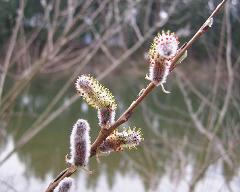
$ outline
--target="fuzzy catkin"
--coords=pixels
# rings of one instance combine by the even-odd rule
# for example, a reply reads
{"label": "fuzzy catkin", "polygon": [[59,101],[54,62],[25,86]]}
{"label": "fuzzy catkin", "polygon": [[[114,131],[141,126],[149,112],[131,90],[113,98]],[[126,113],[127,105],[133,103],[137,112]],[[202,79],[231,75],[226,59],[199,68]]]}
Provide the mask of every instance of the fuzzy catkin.
{"label": "fuzzy catkin", "polygon": [[73,179],[69,177],[66,177],[61,181],[60,182],[56,188],[55,188],[53,192],[70,192],[71,189],[73,184]]}
{"label": "fuzzy catkin", "polygon": [[179,41],[178,42],[178,37],[173,33],[172,33],[169,31],[166,32],[162,31],[162,33],[158,33],[158,35],[154,38],[153,42],[149,51],[149,58],[159,62],[161,60],[166,59],[170,60],[171,59],[177,54]]}
{"label": "fuzzy catkin", "polygon": [[149,51],[149,60],[150,64],[149,71],[149,76],[146,78],[151,81],[157,86],[166,82],[167,77],[169,74],[171,66],[171,59],[177,54],[179,41],[178,40],[174,33],[166,32],[166,34],[163,30],[163,32],[158,34],[154,39],[153,42]]}
{"label": "fuzzy catkin", "polygon": [[113,110],[115,110],[117,106],[114,97],[109,90],[102,85],[95,79],[89,75],[83,75],[79,76],[75,84],[77,90],[89,105],[96,109],[109,108],[110,108]]}
{"label": "fuzzy catkin", "polygon": [[68,163],[78,166],[85,166],[88,164],[90,153],[90,137],[89,135],[90,127],[87,121],[82,119],[80,119],[74,124],[70,138],[70,159],[68,159]]}
{"label": "fuzzy catkin", "polygon": [[171,65],[170,61],[166,60],[160,65],[158,64],[154,64],[150,66],[149,71],[149,79],[157,86],[161,84],[166,82],[167,76],[169,75],[170,69],[170,63]]}
{"label": "fuzzy catkin", "polygon": [[100,146],[99,149],[100,152],[106,153],[114,151],[121,151],[125,148],[129,148],[130,149],[134,148],[140,144],[143,140],[142,134],[140,130],[132,129],[129,128],[121,132],[115,131],[109,136],[106,139]]}

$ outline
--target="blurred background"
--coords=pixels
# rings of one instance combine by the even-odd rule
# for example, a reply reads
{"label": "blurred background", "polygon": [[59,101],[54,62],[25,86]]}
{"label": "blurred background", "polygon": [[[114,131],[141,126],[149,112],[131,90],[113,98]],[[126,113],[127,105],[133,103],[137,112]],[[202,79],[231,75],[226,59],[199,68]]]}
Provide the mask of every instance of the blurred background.
{"label": "blurred background", "polygon": [[[90,122],[92,142],[99,131],[95,111],[76,95],[74,82],[79,74],[90,73],[98,79],[112,91],[118,103],[117,117],[129,106],[140,90],[149,83],[144,78],[148,71],[147,53],[155,34],[163,30],[171,30],[179,36],[180,46],[191,38],[221,0],[78,0],[0,0],[0,7],[0,188],[1,192],[43,191],[56,175],[66,167],[64,159],[69,150],[69,138],[72,126],[78,118],[85,118]],[[94,171],[93,176],[81,171],[74,175],[76,183],[76,191],[138,191],[185,192],[189,191],[238,192],[240,187],[240,153],[239,149],[240,137],[240,58],[239,54],[240,44],[240,2],[236,0],[228,0],[227,5],[214,20],[213,27],[196,42],[188,52],[188,57],[171,73],[165,86],[172,94],[164,94],[160,88],[155,89],[144,101],[124,126],[134,126],[141,127],[145,140],[137,150],[127,151],[100,158],[100,164],[93,157],[88,168]]]}

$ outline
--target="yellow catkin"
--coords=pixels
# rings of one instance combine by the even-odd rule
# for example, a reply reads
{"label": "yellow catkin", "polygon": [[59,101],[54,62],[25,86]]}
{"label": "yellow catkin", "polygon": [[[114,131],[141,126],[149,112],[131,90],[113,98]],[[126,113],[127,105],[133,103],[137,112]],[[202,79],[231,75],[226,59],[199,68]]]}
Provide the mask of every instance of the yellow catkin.
{"label": "yellow catkin", "polygon": [[142,134],[140,129],[137,130],[136,128],[130,129],[132,128],[129,128],[121,132],[115,131],[109,136],[106,139],[100,146],[99,149],[100,152],[108,152],[117,151],[121,151],[125,148],[132,149],[132,148],[136,148],[143,140]]}
{"label": "yellow catkin", "polygon": [[79,76],[75,84],[77,90],[81,95],[86,102],[91,106],[96,109],[109,108],[113,110],[115,110],[117,106],[115,99],[111,92],[106,88],[102,85],[95,79],[89,75],[83,75]]}

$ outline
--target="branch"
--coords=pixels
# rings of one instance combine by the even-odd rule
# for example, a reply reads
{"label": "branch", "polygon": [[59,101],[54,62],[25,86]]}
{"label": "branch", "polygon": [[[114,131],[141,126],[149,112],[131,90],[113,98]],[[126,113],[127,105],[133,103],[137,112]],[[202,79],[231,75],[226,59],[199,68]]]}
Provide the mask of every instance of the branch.
{"label": "branch", "polygon": [[[122,114],[119,118],[110,128],[101,130],[97,138],[93,144],[91,148],[91,156],[93,156],[96,154],[96,150],[99,145],[106,139],[106,137],[110,135],[115,129],[128,120],[135,109],[141,102],[155,87],[155,85],[151,82],[142,93],[135,101],[133,101],[129,108]],[[173,59],[171,65],[171,66],[175,66],[171,69],[173,70],[176,66],[176,63],[181,57],[187,49],[191,47],[191,46],[201,35],[207,31],[206,29],[208,21],[215,16],[224,5],[227,1],[228,0],[223,0],[216,8],[212,13],[208,19],[206,21],[200,28],[188,43],[185,44],[178,53]]]}
{"label": "branch", "polygon": [[[151,82],[148,85],[141,93],[131,104],[127,110],[121,115],[115,123],[108,128],[102,128],[99,133],[99,134],[94,142],[91,147],[91,157],[92,157],[97,154],[96,153],[97,149],[101,144],[114,130],[127,121],[131,116],[138,105],[142,102],[145,97],[151,93],[156,86]],[[176,66],[177,62],[185,52],[186,50],[190,48],[195,41],[203,34],[207,31],[210,26],[209,25],[210,20],[222,9],[227,0],[223,0],[216,8],[205,22],[195,34],[180,50],[177,55],[173,58],[171,62],[171,67],[172,65],[171,72]],[[70,166],[60,173],[56,178],[48,187],[45,192],[52,192],[61,180],[66,177],[71,176],[75,171],[76,173],[77,169],[75,166]]]}
{"label": "branch", "polygon": [[8,70],[12,58],[13,52],[15,47],[18,34],[22,21],[24,13],[25,1],[23,0],[21,0],[20,3],[19,9],[17,10],[18,14],[17,13],[16,23],[14,28],[12,34],[9,44],[8,51],[7,49],[6,57],[3,64],[3,72],[0,71],[0,106],[2,102],[1,101],[4,84],[5,80]]}

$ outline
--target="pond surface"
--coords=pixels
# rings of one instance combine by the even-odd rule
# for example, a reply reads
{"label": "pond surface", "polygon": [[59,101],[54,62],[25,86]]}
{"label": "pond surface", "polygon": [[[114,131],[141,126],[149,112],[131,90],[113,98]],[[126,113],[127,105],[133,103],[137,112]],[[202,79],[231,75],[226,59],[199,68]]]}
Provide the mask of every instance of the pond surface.
{"label": "pond surface", "polygon": [[[176,85],[167,85],[172,93],[167,95],[162,93],[161,89],[155,90],[136,111],[129,122],[122,127],[135,126],[141,128],[145,139],[143,143],[135,150],[113,153],[108,156],[100,157],[100,163],[94,158],[92,158],[88,168],[94,172],[91,176],[83,169],[74,175],[75,183],[75,191],[95,191],[100,192],[117,191],[135,191],[139,192],[146,191],[177,192],[182,192],[189,191],[190,184],[194,176],[196,176],[201,168],[206,139],[196,131],[188,115],[180,92]],[[69,138],[72,126],[78,118],[83,118],[89,120],[91,127],[91,136],[93,141],[99,130],[96,117],[96,111],[88,107],[86,103],[80,99],[61,114],[57,119],[52,122],[32,140],[23,147],[15,152],[5,163],[0,166],[0,192],[15,191],[30,191],[32,192],[43,191],[57,174],[61,172],[66,166],[64,162],[65,155],[69,152]],[[63,82],[54,81],[50,82],[38,80],[32,84],[28,92],[24,93],[17,103],[13,120],[10,125],[0,143],[0,159],[2,159],[14,146],[18,138],[29,128],[31,124],[47,106]],[[237,192],[240,188],[240,171],[239,167],[229,167],[221,158],[217,158],[218,153],[212,152],[212,161],[203,173],[194,187],[194,191],[199,192],[206,191],[215,192]],[[104,80],[115,96],[119,106],[117,116],[125,109],[126,109],[140,89],[147,83],[141,81],[136,77],[131,77],[124,79],[117,77]],[[72,87],[58,105],[59,106],[68,100],[74,92]],[[239,156],[235,159],[239,160]]]}

